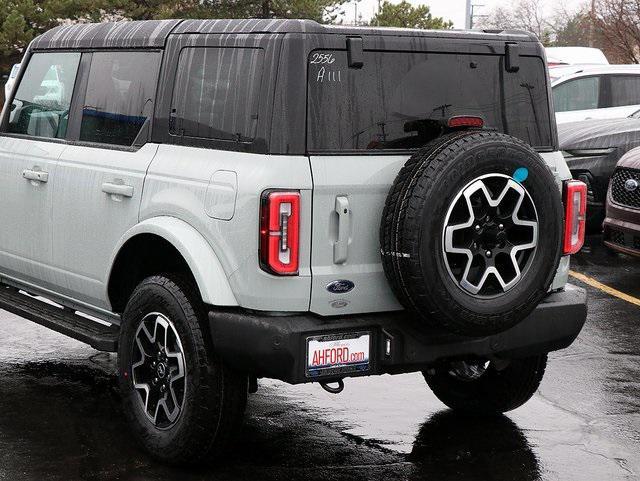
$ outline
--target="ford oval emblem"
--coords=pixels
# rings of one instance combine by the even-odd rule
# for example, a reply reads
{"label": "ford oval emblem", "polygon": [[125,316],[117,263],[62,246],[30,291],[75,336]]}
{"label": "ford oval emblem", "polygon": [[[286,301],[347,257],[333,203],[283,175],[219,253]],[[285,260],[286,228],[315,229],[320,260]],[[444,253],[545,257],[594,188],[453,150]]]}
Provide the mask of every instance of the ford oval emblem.
{"label": "ford oval emblem", "polygon": [[343,294],[348,292],[352,290],[355,286],[353,282],[349,280],[335,280],[327,285],[326,289],[330,292],[336,294]]}
{"label": "ford oval emblem", "polygon": [[625,189],[629,192],[633,192],[637,190],[640,185],[640,184],[637,180],[633,179],[627,179],[624,185]]}

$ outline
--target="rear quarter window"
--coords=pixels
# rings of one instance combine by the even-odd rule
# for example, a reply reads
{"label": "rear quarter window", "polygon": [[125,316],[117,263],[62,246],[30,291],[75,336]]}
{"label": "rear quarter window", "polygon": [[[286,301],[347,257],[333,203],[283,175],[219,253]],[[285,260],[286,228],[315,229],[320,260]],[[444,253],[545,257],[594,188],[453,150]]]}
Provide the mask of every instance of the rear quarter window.
{"label": "rear quarter window", "polygon": [[552,143],[546,75],[542,59],[535,57],[521,57],[519,71],[515,73],[506,72],[501,56],[405,52],[385,52],[365,51],[363,68],[357,69],[347,67],[347,51],[313,51],[308,60],[308,100],[307,147],[309,151],[363,151],[377,149],[410,149],[419,147],[433,138],[437,123],[457,115],[470,115],[483,117],[486,128],[508,133],[536,147],[551,147]]}
{"label": "rear quarter window", "polygon": [[179,59],[172,102],[170,133],[175,135],[205,139],[210,139],[240,142],[251,142],[255,137],[258,118],[259,96],[263,66],[263,49],[252,48],[190,47],[182,50]]}
{"label": "rear quarter window", "polygon": [[610,101],[611,107],[634,105],[640,104],[640,75],[613,75],[609,77]]}

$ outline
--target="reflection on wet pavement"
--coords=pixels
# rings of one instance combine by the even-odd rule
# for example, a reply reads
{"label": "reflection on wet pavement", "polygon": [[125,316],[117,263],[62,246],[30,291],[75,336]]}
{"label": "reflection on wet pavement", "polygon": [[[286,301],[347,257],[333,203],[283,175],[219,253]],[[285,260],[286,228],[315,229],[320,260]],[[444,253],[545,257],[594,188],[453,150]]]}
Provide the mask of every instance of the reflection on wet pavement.
{"label": "reflection on wet pavement", "polygon": [[[176,469],[157,465],[136,447],[130,438],[121,412],[115,378],[115,358],[0,311],[0,480],[143,480],[300,479],[559,480],[595,480],[640,479],[640,308],[590,288],[590,312],[586,328],[572,348],[552,354],[540,391],[527,405],[507,415],[474,420],[446,410],[429,391],[420,374],[346,380],[345,392],[337,396],[328,394],[317,385],[290,386],[276,381],[261,381],[259,393],[250,397],[247,418],[238,447],[223,465],[195,470]],[[640,297],[640,261],[607,254],[595,238],[589,255],[576,256],[573,268],[629,294]]]}

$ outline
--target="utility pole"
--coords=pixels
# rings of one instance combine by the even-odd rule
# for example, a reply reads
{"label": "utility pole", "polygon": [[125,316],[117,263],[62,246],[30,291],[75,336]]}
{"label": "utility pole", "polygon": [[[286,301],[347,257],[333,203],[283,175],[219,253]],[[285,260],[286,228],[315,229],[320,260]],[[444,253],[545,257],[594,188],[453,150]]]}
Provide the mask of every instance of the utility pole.
{"label": "utility pole", "polygon": [[594,47],[595,41],[594,36],[595,38],[595,33],[594,24],[595,18],[596,2],[595,0],[591,0],[591,6],[589,26],[589,47]]}
{"label": "utility pole", "polygon": [[470,29],[472,28],[472,0],[464,0],[466,1],[465,10],[465,29],[469,30]]}

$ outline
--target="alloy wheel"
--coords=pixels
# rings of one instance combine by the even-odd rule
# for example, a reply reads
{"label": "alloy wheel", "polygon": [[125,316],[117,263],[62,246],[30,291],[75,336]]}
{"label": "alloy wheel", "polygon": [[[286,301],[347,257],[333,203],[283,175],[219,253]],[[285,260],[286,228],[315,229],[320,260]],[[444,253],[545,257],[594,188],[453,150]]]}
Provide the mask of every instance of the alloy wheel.
{"label": "alloy wheel", "polygon": [[182,411],[186,392],[186,378],[187,374],[184,353],[180,339],[174,325],[165,315],[158,313],[149,313],[142,319],[136,332],[133,350],[132,378],[134,388],[138,395],[141,406],[150,422],[159,429],[167,429],[176,423]]}
{"label": "alloy wheel", "polygon": [[480,176],[469,183],[457,194],[449,208],[445,220],[442,237],[442,244],[445,264],[450,276],[461,289],[475,297],[493,298],[512,289],[520,280],[534,257],[538,241],[538,217],[534,203],[524,186],[510,177],[498,173]]}

